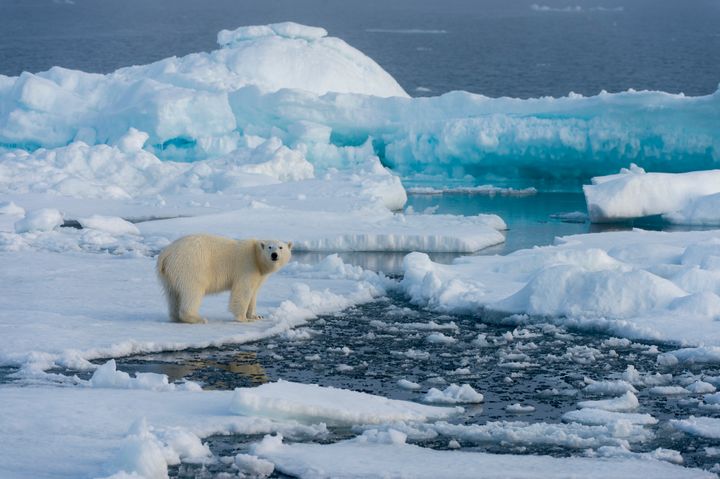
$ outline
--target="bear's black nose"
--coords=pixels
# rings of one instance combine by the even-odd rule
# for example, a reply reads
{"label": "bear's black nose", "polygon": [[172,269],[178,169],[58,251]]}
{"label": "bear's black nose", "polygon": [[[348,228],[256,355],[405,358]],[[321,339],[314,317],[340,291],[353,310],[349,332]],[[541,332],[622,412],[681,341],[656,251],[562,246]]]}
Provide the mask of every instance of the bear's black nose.
{"label": "bear's black nose", "polygon": [[274,261],[276,261],[278,257],[278,254],[275,252],[274,251],[271,255],[271,259]]}

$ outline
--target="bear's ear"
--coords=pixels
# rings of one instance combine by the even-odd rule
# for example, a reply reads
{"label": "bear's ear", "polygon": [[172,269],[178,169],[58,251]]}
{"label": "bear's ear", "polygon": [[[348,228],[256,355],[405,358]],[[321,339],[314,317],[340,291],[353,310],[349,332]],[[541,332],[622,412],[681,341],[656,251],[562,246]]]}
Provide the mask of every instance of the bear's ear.
{"label": "bear's ear", "polygon": [[264,242],[260,242],[261,249],[265,249],[265,244]]}
{"label": "bear's ear", "polygon": [[289,249],[292,249],[292,245],[293,245],[292,241],[288,242],[287,241],[287,245]]}

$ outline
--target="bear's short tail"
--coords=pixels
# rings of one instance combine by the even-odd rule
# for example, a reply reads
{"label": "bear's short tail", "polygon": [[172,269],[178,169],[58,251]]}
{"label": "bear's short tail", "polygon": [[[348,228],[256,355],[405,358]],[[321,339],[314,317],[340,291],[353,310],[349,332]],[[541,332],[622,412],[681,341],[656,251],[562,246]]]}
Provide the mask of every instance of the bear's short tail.
{"label": "bear's short tail", "polygon": [[156,266],[156,271],[158,276],[162,279],[164,279],[166,272],[166,265],[167,255],[165,251],[163,251],[159,254]]}

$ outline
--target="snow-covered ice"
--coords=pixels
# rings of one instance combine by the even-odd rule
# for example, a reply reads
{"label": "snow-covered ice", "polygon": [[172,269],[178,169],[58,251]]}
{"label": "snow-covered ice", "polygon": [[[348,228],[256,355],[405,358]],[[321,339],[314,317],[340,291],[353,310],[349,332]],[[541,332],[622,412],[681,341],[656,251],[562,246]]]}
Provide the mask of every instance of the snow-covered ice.
{"label": "snow-covered ice", "polygon": [[[504,236],[497,230],[506,228],[504,222],[496,215],[481,215],[470,217],[461,217],[449,215],[407,215],[386,211],[377,211],[371,216],[365,211],[328,212],[324,211],[305,211],[287,208],[275,208],[264,205],[258,205],[238,210],[189,218],[181,218],[146,222],[138,225],[141,232],[147,236],[160,236],[173,239],[187,233],[203,232],[236,237],[245,234],[243,230],[252,231],[255,237],[282,238],[292,239],[295,251],[322,251],[326,252],[359,251],[397,251],[458,252],[471,253],[504,241]],[[308,223],[314,227],[307,228]]]}
{"label": "snow-covered ice", "polygon": [[711,209],[718,201],[715,195],[720,193],[720,170],[686,172],[677,174],[667,173],[646,173],[644,169],[633,165],[628,169],[623,168],[619,174],[592,178],[592,185],[583,186],[591,222],[603,222],[637,218],[655,215],[665,215],[671,222],[687,224],[706,224],[715,225],[720,224],[717,209],[713,215]]}
{"label": "snow-covered ice", "polygon": [[720,246],[716,231],[703,231],[670,233],[635,230],[627,232],[599,233],[558,238],[555,245],[519,251],[505,256],[479,256],[458,258],[450,265],[434,264],[426,254],[410,253],[404,260],[404,276],[400,286],[415,302],[441,311],[467,313],[482,309],[490,312],[523,313],[590,330],[608,332],[618,336],[675,342],[681,345],[706,346],[684,354],[711,361],[720,342],[720,330],[717,326],[720,315]]}
{"label": "snow-covered ice", "polygon": [[[121,471],[143,473],[147,479],[167,477],[167,466],[191,459],[208,460],[208,451],[201,439],[214,434],[259,434],[277,432],[297,438],[323,437],[328,431],[323,424],[302,425],[294,421],[277,421],[256,417],[240,416],[229,411],[233,391],[160,391],[129,389],[34,387],[4,387],[0,388],[0,400],[4,406],[0,412],[0,423],[4,424],[0,432],[0,463],[6,477],[35,479],[50,478],[104,477]],[[44,460],[37,460],[40,453]]]}
{"label": "snow-covered ice", "polygon": [[598,400],[588,400],[579,402],[578,405],[581,408],[599,409],[612,412],[625,412],[632,411],[638,408],[639,402],[636,396],[632,392],[628,391],[623,395],[615,398]]}
{"label": "snow-covered ice", "polygon": [[462,409],[428,406],[406,401],[391,400],[368,394],[335,388],[279,381],[252,388],[244,388],[236,389],[230,409],[239,414],[260,416],[281,419],[293,419],[309,422],[320,422],[337,425],[370,424],[399,421],[425,421],[431,419],[447,418],[462,411]]}
{"label": "snow-covered ice", "polygon": [[443,390],[432,388],[427,392],[423,399],[427,403],[448,404],[481,403],[484,399],[483,395],[475,390],[471,385],[467,384],[458,385],[456,384],[452,384]]}
{"label": "snow-covered ice", "polygon": [[0,324],[7,337],[0,347],[0,364],[21,366],[32,369],[47,369],[55,364],[82,369],[93,368],[87,361],[96,358],[125,356],[130,354],[250,342],[286,331],[320,314],[336,311],[370,300],[384,292],[383,279],[374,273],[363,274],[359,268],[331,268],[326,264],[303,268],[306,277],[296,279],[291,272],[272,275],[259,294],[258,311],[266,318],[249,324],[235,322],[227,311],[227,296],[206,297],[201,312],[211,321],[201,328],[169,321],[163,296],[154,272],[155,264],[152,258],[83,253],[58,253],[34,251],[0,253],[4,293],[0,298]]}

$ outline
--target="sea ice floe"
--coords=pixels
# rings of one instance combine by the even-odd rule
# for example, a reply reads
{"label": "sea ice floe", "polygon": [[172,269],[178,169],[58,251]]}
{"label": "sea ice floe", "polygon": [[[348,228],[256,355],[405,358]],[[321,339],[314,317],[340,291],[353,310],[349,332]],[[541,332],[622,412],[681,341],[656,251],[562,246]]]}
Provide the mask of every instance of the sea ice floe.
{"label": "sea ice floe", "polygon": [[643,413],[633,413],[610,411],[602,409],[592,408],[585,408],[564,413],[562,417],[564,421],[575,422],[590,425],[604,425],[616,423],[623,421],[635,425],[653,425],[658,423],[658,420],[649,414]]}
{"label": "sea ice floe", "polygon": [[385,292],[384,280],[375,273],[364,273],[353,268],[346,277],[338,276],[336,267],[329,274],[324,266],[318,268],[312,278],[297,278],[290,274],[274,275],[259,293],[258,309],[266,318],[257,322],[238,324],[227,311],[227,296],[207,297],[200,312],[210,319],[210,327],[194,328],[169,321],[161,289],[155,276],[155,264],[151,258],[68,252],[61,254],[39,251],[15,252],[0,252],[4,280],[2,287],[5,294],[0,295],[0,328],[6,332],[6,340],[0,346],[0,364],[33,369],[48,369],[58,365],[76,368],[88,369],[87,361],[97,358],[109,358],[141,353],[249,342],[276,335],[301,325],[320,314],[335,312],[359,303],[370,301]]}
{"label": "sea ice floe", "polygon": [[396,421],[423,421],[450,417],[463,409],[428,406],[406,401],[392,400],[377,396],[348,390],[289,382],[281,381],[252,388],[236,388],[231,407],[232,411],[239,414],[261,416],[280,419],[290,418],[302,421],[344,425],[363,424],[372,424]]}
{"label": "sea ice floe", "polygon": [[[132,389],[6,386],[0,389],[0,399],[5,407],[0,412],[0,422],[4,425],[0,432],[0,462],[5,476],[21,479],[48,477],[48,464],[52,465],[52,475],[65,478],[86,477],[104,477],[123,470],[130,475],[158,471],[160,476],[149,475],[145,477],[168,477],[161,474],[171,464],[213,461],[204,438],[217,434],[265,434],[277,432],[294,439],[325,438],[329,430],[322,424],[303,425],[295,421],[276,421],[258,417],[239,416],[227,410],[233,395],[233,391],[160,391]],[[37,461],[39,450],[43,455],[44,461]]]}
{"label": "sea ice floe", "polygon": [[[365,211],[306,211],[293,208],[280,208],[263,205],[257,205],[237,210],[188,218],[182,218],[145,222],[137,225],[143,235],[173,238],[194,232],[201,232],[231,236],[243,235],[243,231],[251,231],[255,237],[282,238],[292,238],[294,250],[335,252],[342,251],[392,251],[463,252],[470,253],[503,242],[505,237],[498,230],[505,229],[505,224],[496,215],[483,215],[464,217],[448,215],[407,215],[379,210],[369,214]],[[243,224],[242,231],[237,227]],[[313,228],[306,228],[309,223]]]}
{"label": "sea ice floe", "polygon": [[[404,275],[399,287],[417,304],[452,313],[475,313],[486,310],[488,319],[516,313],[528,314],[524,321],[543,320],[632,339],[660,340],[702,348],[659,355],[658,361],[669,361],[678,358],[713,361],[720,341],[715,319],[720,316],[720,263],[720,248],[714,231],[702,231],[667,233],[635,230],[627,232],[599,233],[558,238],[555,245],[519,251],[503,256],[475,256],[458,258],[451,265],[435,263],[425,254],[413,253],[406,256],[403,263]],[[577,350],[569,351],[578,361],[601,357],[603,351]]]}
{"label": "sea ice floe", "polygon": [[626,445],[630,443],[641,443],[653,438],[653,433],[639,424],[626,420],[620,420],[588,425],[575,422],[566,423],[557,423],[513,421],[491,421],[484,424],[452,424],[442,421],[422,427],[443,436],[455,438],[474,444],[511,444],[515,446],[558,446],[576,449],[596,448],[607,445]]}
{"label": "sea ice floe", "polygon": [[484,396],[468,384],[456,385],[458,384],[452,384],[443,390],[432,388],[427,392],[423,399],[427,403],[447,404],[481,403],[484,399]]}
{"label": "sea ice floe", "polygon": [[663,395],[667,396],[686,395],[690,393],[686,388],[679,386],[656,386],[648,389],[647,392],[654,395]]}
{"label": "sea ice floe", "polygon": [[477,478],[480,470],[483,477],[490,479],[511,477],[516,478],[560,478],[579,477],[588,478],[625,477],[638,477],[650,475],[655,478],[713,477],[711,473],[685,468],[649,457],[591,458],[560,458],[532,455],[494,454],[454,451],[440,451],[407,444],[398,437],[394,440],[386,436],[378,438],[363,435],[358,438],[329,445],[311,444],[285,444],[280,436],[267,436],[253,448],[253,453],[274,463],[277,469],[284,473],[303,478],[335,478],[399,477],[432,478],[443,477],[451,470],[454,478]]}
{"label": "sea ice floe", "polygon": [[[720,170],[698,171],[683,173],[647,173],[642,169],[633,164],[629,169],[624,169],[618,174],[592,178],[592,185],[583,186],[591,222],[606,222],[665,214],[675,222],[702,223],[708,221],[705,214],[708,204],[696,203],[703,197],[720,193]],[[714,214],[715,221],[708,224],[719,224],[720,216]],[[697,220],[693,220],[695,214],[699,215]]]}
{"label": "sea ice floe", "polygon": [[626,381],[622,380],[615,380],[595,381],[588,378],[584,378],[587,385],[583,388],[583,392],[591,394],[596,394],[613,395],[622,394],[628,391],[633,393],[637,393],[637,389],[633,385]]}
{"label": "sea ice floe", "polygon": [[692,435],[698,436],[711,439],[720,439],[720,418],[708,417],[699,417],[691,416],[686,419],[676,420],[674,419],[670,420],[670,424],[676,429]]}
{"label": "sea ice floe", "polygon": [[612,399],[594,400],[581,401],[577,404],[581,408],[601,409],[606,411],[617,412],[622,412],[631,411],[637,409],[639,405],[639,402],[636,396],[632,392],[628,391],[623,395]]}

